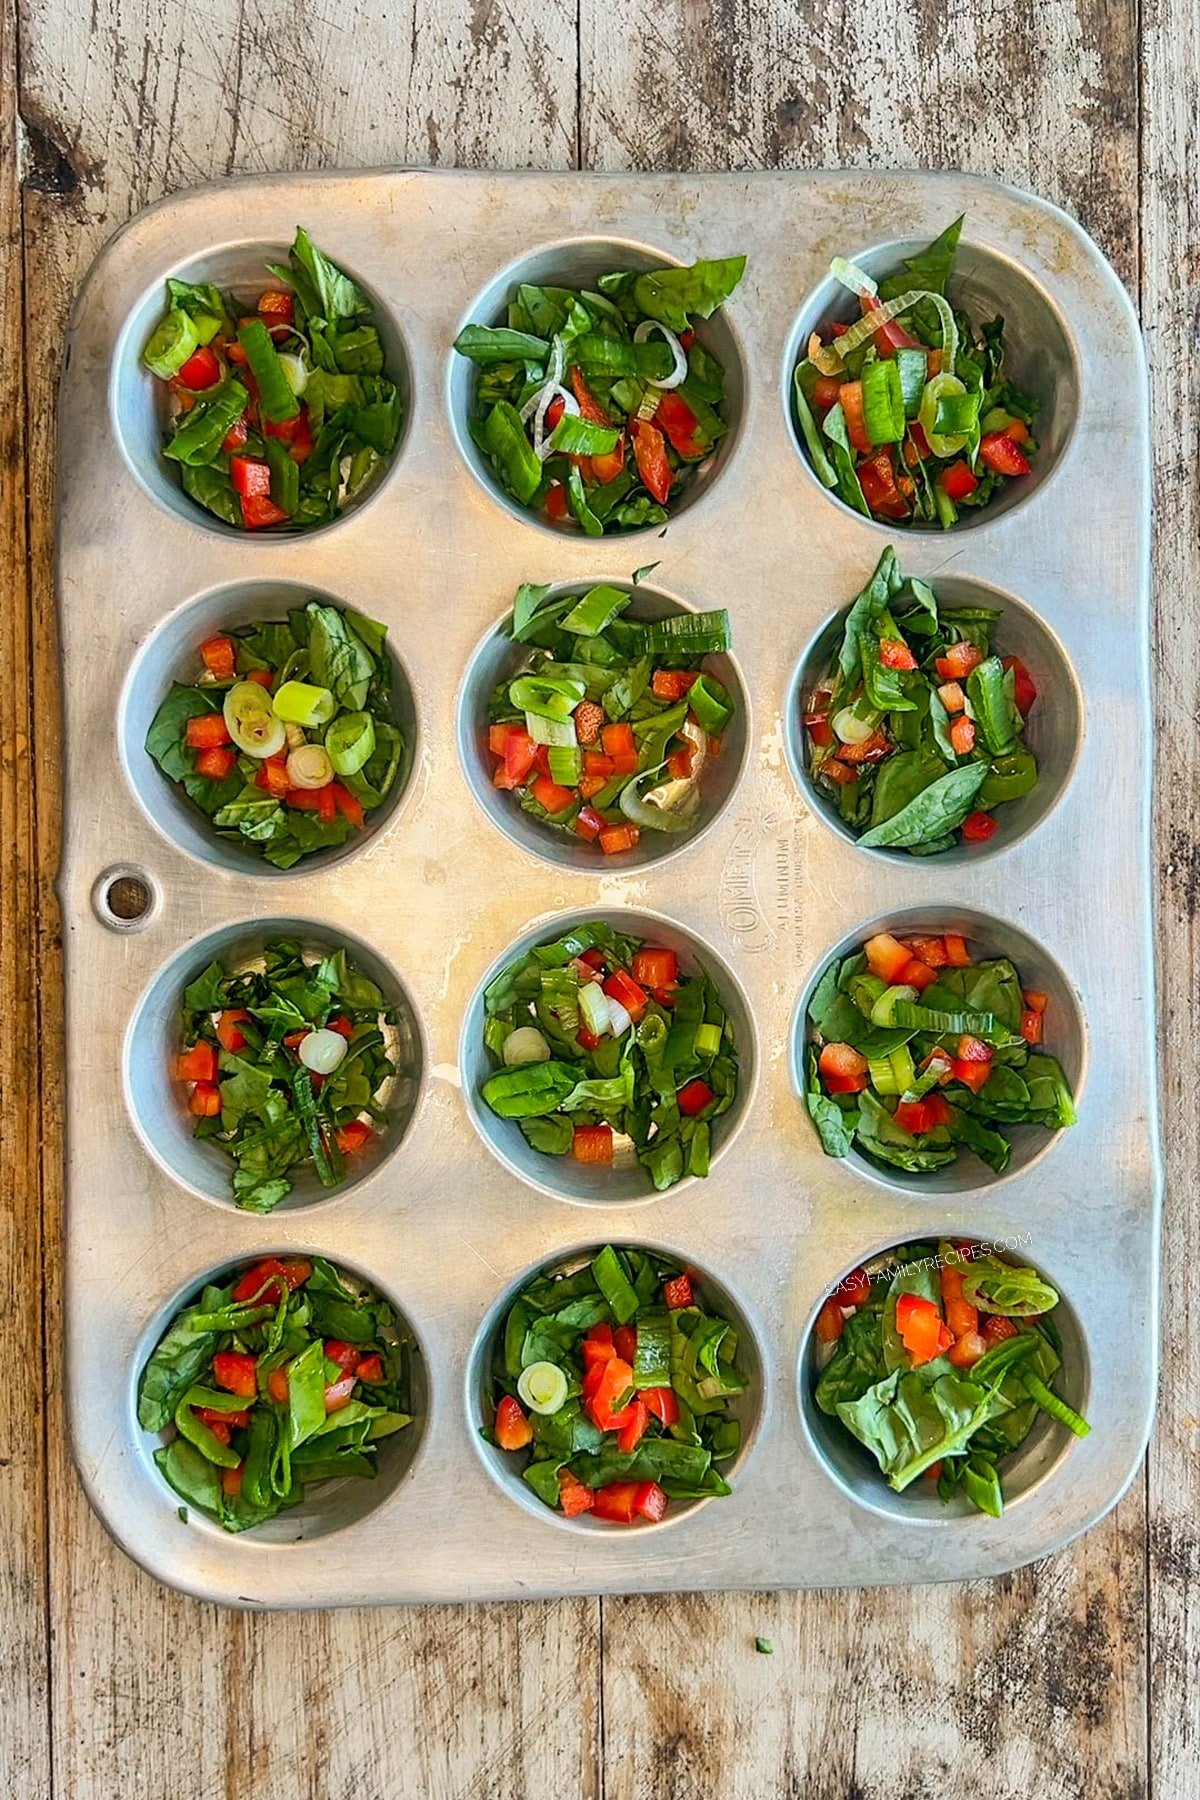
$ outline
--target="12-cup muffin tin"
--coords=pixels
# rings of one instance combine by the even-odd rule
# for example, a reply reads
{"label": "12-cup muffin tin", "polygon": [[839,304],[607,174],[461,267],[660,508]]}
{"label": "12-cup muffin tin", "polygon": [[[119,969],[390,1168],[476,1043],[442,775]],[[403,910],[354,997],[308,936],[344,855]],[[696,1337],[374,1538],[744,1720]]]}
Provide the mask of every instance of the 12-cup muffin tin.
{"label": "12-cup muffin tin", "polygon": [[[958,175],[816,173],[597,177],[388,171],[246,180],[164,201],[123,230],[100,256],[75,309],[60,398],[59,580],[67,735],[62,900],[68,983],[68,1384],[74,1451],[91,1502],[128,1553],[167,1583],[216,1601],[277,1606],[964,1578],[1005,1570],[1059,1546],[1111,1507],[1134,1472],[1150,1427],[1155,1379],[1159,1202],[1148,842],[1148,418],[1144,362],[1131,305],[1107,264],[1071,219],[1036,198]],[[932,860],[858,851],[806,788],[799,721],[799,676],[889,538],[821,489],[800,453],[789,413],[791,370],[810,328],[834,298],[825,271],[838,252],[878,266],[966,212],[958,291],[1005,314],[1013,373],[1042,396],[1037,474],[950,534],[894,534],[904,569],[1005,606],[1000,642],[1025,656],[1042,691],[1031,732],[1043,779],[990,844]],[[542,525],[497,494],[465,431],[470,369],[450,348],[464,321],[495,317],[512,282],[746,252],[746,279],[706,333],[727,364],[733,428],[695,494],[665,530],[590,540]],[[607,1241],[658,1246],[701,1269],[740,1322],[753,1383],[732,1497],[677,1511],[659,1525],[608,1529],[551,1515],[478,1435],[486,1344],[527,1273]],[[518,583],[616,580],[653,561],[647,605],[728,606],[744,709],[706,831],[630,864],[563,854],[494,804],[476,731],[503,618]],[[271,1251],[317,1251],[368,1277],[397,1303],[421,1345],[417,1424],[384,1446],[378,1480],[330,1486],[258,1532],[231,1537],[194,1512],[183,1522],[134,1417],[138,1372],[164,1324],[209,1274]],[[385,477],[344,519],[304,537],[236,534],[194,510],[159,463],[151,384],[137,362],[170,273],[254,288],[299,223],[370,291],[407,396],[404,435]],[[648,1195],[529,1149],[478,1103],[480,984],[512,946],[597,913],[703,954],[717,972],[741,1035],[742,1082],[707,1179]],[[1069,1351],[1062,1389],[1092,1420],[1087,1441],[1042,1429],[1012,1465],[1003,1520],[941,1508],[927,1488],[898,1497],[810,1405],[811,1324],[829,1286],[881,1247],[942,1232],[1011,1244],[1060,1288]],[[1049,1041],[1077,1086],[1080,1123],[1068,1133],[1020,1135],[1010,1171],[999,1179],[968,1159],[924,1182],[824,1157],[798,1091],[804,998],[825,961],[878,926],[964,929],[984,950],[1014,950],[1024,979],[1051,992]],[[148,762],[141,741],[160,694],[214,624],[271,615],[313,592],[386,622],[413,752],[407,783],[360,847],[279,873],[217,845]],[[281,921],[313,943],[347,941],[400,1005],[408,1052],[391,1131],[376,1160],[332,1198],[307,1187],[267,1218],[236,1211],[220,1163],[193,1143],[167,1068],[181,983],[215,953],[252,945]]]}

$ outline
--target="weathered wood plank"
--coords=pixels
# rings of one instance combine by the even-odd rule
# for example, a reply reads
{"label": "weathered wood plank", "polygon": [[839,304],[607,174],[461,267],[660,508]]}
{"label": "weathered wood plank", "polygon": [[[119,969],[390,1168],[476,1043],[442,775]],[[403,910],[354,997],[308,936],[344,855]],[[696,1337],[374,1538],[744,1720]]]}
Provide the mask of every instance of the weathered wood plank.
{"label": "weathered wood plank", "polygon": [[[5,82],[0,103],[0,314],[7,323],[0,363],[0,671],[0,947],[0,1295],[0,1363],[11,1375],[0,1387],[0,1759],[0,1791],[40,1800],[49,1793],[48,1674],[44,1444],[46,1422],[40,1375],[43,1316],[39,1187],[37,894],[36,890],[33,691],[26,675],[30,662],[30,618],[26,531],[23,360],[24,303],[15,91]],[[0,10],[0,71],[13,67],[16,47],[15,7],[5,0]]]}
{"label": "weathered wood plank", "polygon": [[1159,982],[1165,1077],[1162,1097],[1169,1201],[1164,1263],[1162,1365],[1159,1417],[1149,1459],[1150,1782],[1157,1800],[1183,1800],[1195,1793],[1200,1773],[1200,1723],[1195,1702],[1200,1673],[1200,1319],[1194,1253],[1200,1229],[1200,1126],[1196,1105],[1195,1000],[1200,973],[1200,855],[1195,824],[1200,752],[1196,729],[1200,671],[1196,597],[1200,574],[1200,498],[1195,471],[1200,448],[1200,385],[1196,373],[1196,326],[1200,281],[1200,200],[1196,180],[1196,122],[1200,105],[1200,20],[1193,5],[1154,0],[1142,13],[1143,167],[1142,197],[1143,313],[1158,426],[1154,440],[1156,516],[1154,576],[1158,613],[1157,660],[1158,759],[1157,860],[1160,873]]}
{"label": "weathered wood plank", "polygon": [[[528,19],[491,6],[294,8],[286,22],[224,0],[203,10],[98,1],[91,14],[38,3],[24,17],[21,105],[26,124],[25,226],[30,313],[30,507],[37,637],[31,651],[41,758],[36,862],[28,772],[29,695],[2,683],[4,844],[21,850],[16,873],[5,856],[1,1073],[23,1078],[36,1037],[32,874],[40,870],[46,1072],[42,1116],[47,1172],[47,1264],[51,1307],[59,1315],[57,1215],[61,1109],[54,1044],[60,1025],[51,876],[56,863],[56,656],[52,626],[53,392],[69,300],[98,247],[123,219],[168,190],[233,171],[413,160],[572,163],[576,145],[575,15],[560,3]],[[55,1394],[50,1419],[55,1791],[74,1800],[105,1800],[125,1790],[158,1800],[213,1793],[244,1800],[355,1796],[355,1800],[596,1793],[599,1763],[598,1610],[595,1603],[307,1616],[229,1615],[179,1599],[136,1571],[112,1546],[84,1502],[65,1451],[65,1422]],[[5,1617],[0,1676],[22,1728],[10,1747],[29,1773],[0,1787],[35,1800],[45,1780],[45,1621],[39,1606],[42,1507],[26,1396],[13,1389],[12,1464],[0,1472],[0,1521],[8,1524],[8,1488],[28,1519],[11,1623]],[[11,1367],[37,1335],[39,1283],[36,1083],[23,1084],[10,1162],[16,1204],[0,1242],[6,1288],[24,1299],[0,1320]],[[10,570],[24,568],[22,483],[18,474],[4,518]],[[0,631],[24,632],[28,610],[21,591],[8,599]],[[6,667],[28,667],[31,647],[5,636]],[[20,408],[0,400],[0,427],[20,419]],[[6,468],[19,468],[19,441],[5,442]],[[3,360],[0,381],[16,379],[17,363]]]}
{"label": "weathered wood plank", "polygon": [[[854,1794],[868,1800],[944,1792],[946,1774],[1008,1794],[1029,1784],[1071,1800],[1142,1793],[1145,1779],[1144,1484],[1140,1480],[1117,1512],[1064,1556],[991,1586],[743,1598],[701,1597],[683,1602],[605,1601],[603,1670],[607,1791],[612,1798]],[[610,168],[878,165],[957,166],[1042,191],[1082,218],[1129,283],[1137,279],[1136,44],[1132,11],[1083,1],[1036,12],[982,0],[948,15],[942,6],[760,9],[730,0],[666,5],[635,2],[622,8],[588,4],[582,13],[581,124],[584,165]],[[754,1653],[756,1633],[776,1642],[771,1658]]]}

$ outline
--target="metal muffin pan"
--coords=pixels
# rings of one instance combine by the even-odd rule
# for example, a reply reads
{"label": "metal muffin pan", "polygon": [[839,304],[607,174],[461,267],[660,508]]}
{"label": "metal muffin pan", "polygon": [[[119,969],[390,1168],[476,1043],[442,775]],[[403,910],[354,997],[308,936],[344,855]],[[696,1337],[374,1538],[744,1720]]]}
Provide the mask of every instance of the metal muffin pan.
{"label": "metal muffin pan", "polygon": [[[244,180],[166,200],[124,229],[100,256],[75,309],[61,394],[59,574],[67,745],[62,903],[68,984],[68,1393],[74,1453],[92,1504],[129,1555],[176,1588],[233,1605],[284,1606],[960,1579],[1004,1571],[1059,1547],[1113,1505],[1135,1471],[1151,1424],[1156,1366],[1159,1208],[1149,868],[1148,419],[1144,359],[1130,302],[1096,248],[1067,216],[1035,198],[959,175],[837,173],[602,177],[386,171]],[[800,454],[786,404],[795,349],[824,298],[829,257],[927,239],[965,210],[962,270],[1012,321],[1012,369],[1053,401],[1040,437],[1052,447],[1028,487],[963,531],[895,535],[904,568],[1013,596],[1013,627],[1046,649],[1040,729],[1052,801],[976,855],[927,861],[861,852],[819,816],[797,763],[797,673],[807,648],[864,583],[887,537],[822,491]],[[617,580],[658,559],[646,586],[685,607],[729,606],[745,703],[745,762],[703,836],[639,867],[552,859],[485,814],[464,698],[485,690],[478,660],[520,581]],[[739,1314],[762,1379],[733,1494],[644,1530],[570,1529],[525,1503],[476,1434],[484,1336],[522,1277],[608,1240],[660,1247],[704,1269]],[[494,312],[512,275],[747,252],[747,277],[709,336],[734,363],[734,427],[710,478],[666,530],[591,541],[537,524],[498,497],[465,446],[466,374],[449,347],[462,321]],[[471,1125],[478,1060],[462,1033],[485,973],[512,945],[572,914],[651,914],[730,971],[730,1003],[747,1011],[745,1095],[708,1177],[657,1196],[567,1192],[556,1164],[532,1169]],[[362,505],[314,535],[249,537],[208,528],[147,458],[154,409],[134,363],[166,274],[199,267],[250,285],[299,221],[376,296],[390,343],[404,351],[409,411],[397,456]],[[420,1423],[372,1484],[345,1483],[263,1533],[232,1538],[194,1515],[183,1524],[134,1419],[136,1378],[158,1330],[208,1273],[269,1252],[318,1249],[391,1295],[421,1345]],[[983,921],[997,948],[1028,939],[1055,994],[1051,1036],[1082,1088],[1078,1127],[1024,1147],[998,1182],[960,1165],[954,1183],[915,1189],[823,1155],[794,1082],[799,1003],[828,957],[866,925],[915,917]],[[138,752],[146,705],[136,671],[169,674],[197,619],[246,616],[272,588],[323,592],[385,620],[416,732],[405,794],[354,855],[281,874],[206,851]],[[1030,1439],[1000,1522],[901,1501],[814,1416],[807,1394],[810,1323],[845,1269],[897,1241],[947,1232],[1014,1244],[1061,1288],[1075,1358],[1065,1385],[1094,1425],[1088,1440]],[[411,1117],[375,1167],[334,1196],[304,1194],[268,1218],[238,1214],[184,1158],[161,1071],[163,974],[281,919],[363,943],[401,987],[412,1017]],[[142,880],[150,910],[131,922],[105,903],[113,874]]]}

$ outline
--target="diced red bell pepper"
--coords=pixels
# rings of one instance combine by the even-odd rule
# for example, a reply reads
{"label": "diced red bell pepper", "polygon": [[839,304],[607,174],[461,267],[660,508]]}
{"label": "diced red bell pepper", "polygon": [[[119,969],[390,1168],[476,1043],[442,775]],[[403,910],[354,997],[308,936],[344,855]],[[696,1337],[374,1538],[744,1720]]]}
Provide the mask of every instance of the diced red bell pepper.
{"label": "diced red bell pepper", "polygon": [[499,723],[489,725],[488,738],[488,748],[490,752],[503,760],[508,739],[513,731],[520,728],[510,723]]}
{"label": "diced red bell pepper", "polygon": [[274,677],[269,669],[252,669],[247,671],[247,679],[263,687],[266,691],[270,691],[274,683]]}
{"label": "diced red bell pepper", "polygon": [[614,1410],[616,1405],[633,1385],[633,1370],[631,1365],[613,1351],[613,1356],[594,1365],[600,1372],[587,1398],[587,1406],[594,1424],[601,1430],[619,1429],[620,1413]]}
{"label": "diced red bell pepper", "polygon": [[294,1292],[307,1281],[312,1273],[312,1263],[303,1257],[282,1259],[269,1257],[254,1265],[242,1275],[234,1289],[233,1299],[240,1303],[259,1301],[263,1304],[278,1304],[284,1287]]}
{"label": "diced red bell pepper", "polygon": [[903,970],[911,959],[912,953],[907,946],[890,934],[885,932],[876,935],[865,943],[864,949],[870,971],[890,985],[897,983]]}
{"label": "diced red bell pepper", "polygon": [[843,377],[818,376],[814,384],[812,398],[814,407],[823,414],[839,401],[844,380]]}
{"label": "diced red bell pepper", "polygon": [[355,1372],[357,1380],[368,1385],[377,1385],[383,1381],[385,1372],[381,1356],[377,1353],[373,1353],[360,1361]]}
{"label": "diced red bell pepper", "polygon": [[560,395],[555,395],[547,407],[544,422],[544,427],[547,432],[552,432],[560,421],[565,410],[565,399]]}
{"label": "diced red bell pepper", "polygon": [[615,773],[614,759],[603,751],[589,749],[584,752],[583,765],[586,779],[596,779],[603,785]]}
{"label": "diced red bell pepper", "polygon": [[677,1093],[677,1103],[681,1114],[685,1117],[693,1117],[700,1113],[715,1100],[715,1095],[708,1083],[698,1077],[687,1082]]}
{"label": "diced red bell pepper", "polygon": [[670,949],[644,946],[634,953],[632,964],[632,974],[634,981],[649,990],[671,986],[678,978],[678,961],[676,953]]}
{"label": "diced red bell pepper", "polygon": [[559,1504],[564,1515],[569,1518],[577,1516],[592,1509],[594,1505],[594,1492],[571,1474],[569,1470],[564,1467],[558,1471],[559,1493]]}
{"label": "diced red bell pepper", "polygon": [[572,805],[576,798],[574,791],[557,783],[547,776],[538,776],[531,785],[530,791],[534,799],[550,814],[560,813]]}
{"label": "diced red bell pepper", "polygon": [[1014,676],[1014,701],[1023,718],[1027,718],[1037,698],[1038,690],[1028,670],[1019,657],[1010,656],[1002,659],[1002,666],[1005,671],[1012,671]]}
{"label": "diced red bell pepper", "polygon": [[218,1072],[218,1056],[216,1048],[208,1040],[200,1039],[197,1043],[179,1056],[176,1065],[176,1078],[181,1081],[214,1082]]}
{"label": "diced red bell pepper", "polygon": [[965,709],[966,703],[965,693],[960,683],[956,681],[950,681],[940,685],[937,690],[938,696],[946,710],[951,716],[962,713]]}
{"label": "diced red bell pepper", "polygon": [[227,453],[231,453],[241,450],[247,441],[249,428],[247,419],[244,415],[231,425],[222,442],[222,450]]}
{"label": "diced red bell pepper", "polygon": [[221,1104],[219,1088],[213,1083],[199,1080],[192,1089],[188,1102],[189,1111],[194,1115],[200,1117],[215,1117],[221,1112]]}
{"label": "diced red bell pepper", "polygon": [[640,838],[640,830],[631,824],[614,824],[605,828],[600,835],[600,847],[607,856],[621,854],[636,846]]}
{"label": "diced red bell pepper", "polygon": [[574,822],[574,829],[580,837],[589,842],[596,842],[605,826],[602,816],[589,804],[580,809]]}
{"label": "diced red bell pepper", "polygon": [[285,803],[295,810],[311,811],[316,813],[323,823],[332,823],[337,815],[337,805],[333,791],[335,784],[331,782],[318,789],[290,789],[285,797]]}
{"label": "diced red bell pepper", "polygon": [[949,933],[944,934],[943,940],[946,952],[947,965],[955,967],[965,967],[970,966],[971,959],[965,938],[961,934]]}
{"label": "diced red bell pepper", "polygon": [[908,517],[909,507],[897,484],[895,468],[889,450],[881,448],[859,466],[857,471],[864,498],[872,514],[899,521]]}
{"label": "diced red bell pepper", "polygon": [[365,817],[362,802],[348,789],[338,782],[329,783],[332,793],[332,798],[336,809],[355,829],[363,829]]}
{"label": "diced red bell pepper", "polygon": [[1044,1020],[1042,1014],[1032,1009],[1026,1009],[1022,1011],[1020,1028],[1021,1034],[1025,1041],[1031,1045],[1037,1045],[1043,1043],[1044,1029]]}
{"label": "diced red bell pepper", "polygon": [[290,515],[264,494],[253,494],[242,497],[240,505],[244,527],[251,530],[267,528],[286,522]]}
{"label": "diced red bell pepper", "polygon": [[240,1409],[233,1411],[225,1411],[204,1407],[196,1407],[194,1411],[197,1418],[203,1423],[212,1427],[220,1423],[231,1429],[240,1429],[248,1426],[250,1419],[250,1409]]}
{"label": "diced red bell pepper", "polygon": [[949,733],[951,745],[957,755],[969,755],[975,747],[976,729],[973,721],[965,715],[960,715],[952,722]]}
{"label": "diced red bell pepper", "polygon": [[176,379],[184,387],[192,391],[203,391],[212,387],[220,380],[221,372],[220,363],[211,345],[205,344],[197,348],[178,370]]}
{"label": "diced red bell pepper", "polygon": [[632,1454],[645,1434],[650,1415],[642,1399],[638,1396],[627,1409],[633,1416],[622,1427],[618,1436],[618,1449],[621,1454]]}
{"label": "diced red bell pepper", "polygon": [[632,1324],[618,1325],[613,1332],[613,1342],[616,1354],[632,1366],[636,1355],[637,1336],[636,1327]]}
{"label": "diced red bell pepper", "polygon": [[680,1310],[694,1305],[694,1290],[691,1276],[685,1271],[679,1275],[671,1278],[663,1283],[663,1295],[666,1308],[673,1310]]}
{"label": "diced red bell pepper", "polygon": [[1044,992],[1037,990],[1022,990],[1022,996],[1025,1006],[1037,1013],[1042,1014],[1047,1010],[1048,1002],[1048,995]]}
{"label": "diced red bell pepper", "polygon": [[247,1040],[240,1028],[241,1021],[250,1018],[249,1012],[243,1008],[224,1009],[219,1016],[216,1028],[219,1042],[223,1048],[230,1052],[236,1052],[245,1047]]}
{"label": "diced red bell pepper", "polygon": [[572,1155],[576,1161],[589,1164],[612,1164],[614,1154],[612,1129],[607,1123],[601,1123],[596,1125],[575,1127],[572,1142]]}
{"label": "diced red bell pepper", "polygon": [[551,483],[547,490],[544,502],[544,509],[548,518],[557,522],[565,520],[570,512],[567,490],[563,483],[555,481]]}
{"label": "diced red bell pepper", "polygon": [[830,1074],[822,1078],[826,1093],[832,1096],[842,1094],[851,1094],[861,1092],[869,1085],[867,1075],[851,1076],[841,1076]]}
{"label": "diced red bell pepper", "polygon": [[523,727],[515,726],[510,729],[504,752],[504,768],[510,785],[515,787],[523,784],[533,768],[538,746]]}
{"label": "diced red bell pepper", "polygon": [[843,382],[838,398],[844,413],[850,442],[854,449],[864,456],[869,456],[873,447],[867,434],[864,421],[862,384],[860,380]]}
{"label": "diced red bell pepper", "polygon": [[957,1336],[948,1351],[950,1363],[956,1368],[967,1369],[973,1366],[986,1351],[988,1347],[985,1340],[977,1331],[969,1330]]}
{"label": "diced red bell pepper", "polygon": [[655,501],[664,506],[668,499],[672,481],[672,472],[666,453],[664,435],[649,421],[635,419],[631,426],[635,458],[640,478]]}
{"label": "diced red bell pepper", "polygon": [[937,658],[935,664],[938,673],[946,680],[964,681],[973,669],[985,660],[983,652],[975,645],[964,639],[947,647],[945,654]]}
{"label": "diced red bell pepper", "polygon": [[227,780],[236,765],[237,759],[236,753],[228,747],[219,747],[204,750],[198,753],[195,760],[195,773],[203,778],[220,781]]}
{"label": "diced red bell pepper", "polygon": [[612,451],[607,453],[593,455],[590,461],[593,476],[599,484],[606,485],[618,478],[624,470],[626,457],[626,435],[622,433]]}
{"label": "diced red bell pepper", "polygon": [[970,1088],[972,1092],[979,1093],[990,1077],[992,1068],[992,1050],[979,1039],[964,1034],[959,1041],[958,1052],[953,1061],[953,1079]]}
{"label": "diced red bell pepper", "polygon": [[856,1078],[867,1075],[868,1059],[848,1043],[830,1042],[823,1046],[818,1058],[818,1071],[823,1076],[833,1076],[841,1078]]}
{"label": "diced red bell pepper", "polygon": [[862,742],[855,744],[842,744],[837,753],[837,759],[847,765],[857,765],[877,762],[882,760],[891,753],[892,745],[887,733],[882,727],[878,727]]}
{"label": "diced red bell pepper", "polygon": [[965,842],[977,843],[988,842],[998,829],[997,822],[991,815],[976,809],[965,819],[961,828],[962,837]]}
{"label": "diced red bell pepper", "polygon": [[834,1295],[843,1307],[849,1306],[860,1307],[869,1300],[871,1291],[871,1279],[866,1270],[860,1267],[853,1270],[841,1280]]}
{"label": "diced red bell pepper", "polygon": [[845,1327],[845,1315],[842,1307],[836,1298],[830,1296],[823,1304],[816,1319],[814,1330],[819,1342],[829,1344],[839,1340]]}
{"label": "diced red bell pepper", "polygon": [[622,1005],[636,1024],[644,1014],[648,1001],[647,991],[623,968],[617,968],[608,975],[603,984],[604,993]]}
{"label": "diced red bell pepper", "polygon": [[290,782],[286,767],[286,753],[281,753],[274,757],[263,759],[254,777],[255,785],[267,792],[277,799],[284,799],[290,791]]}
{"label": "diced red bell pepper", "polygon": [[289,1384],[285,1368],[281,1365],[270,1370],[267,1379],[267,1395],[271,1400],[280,1405],[287,1405],[289,1398]]}
{"label": "diced red bell pepper", "polygon": [[946,966],[948,961],[944,939],[940,937],[932,937],[914,941],[911,947],[914,957],[923,961],[931,968],[938,969]]}
{"label": "diced red bell pepper", "polygon": [[904,1293],[897,1300],[895,1318],[897,1330],[914,1366],[920,1366],[948,1350],[953,1341],[953,1336],[943,1321],[938,1307],[932,1301],[921,1295]]}
{"label": "diced red bell pepper", "polygon": [[656,669],[653,673],[651,683],[652,691],[656,697],[671,701],[677,701],[685,696],[699,678],[699,672],[669,669]]}
{"label": "diced red bell pepper", "polygon": [[[878,355],[885,359],[892,357],[899,348],[926,348],[923,344],[903,327],[897,319],[891,319],[878,326],[872,335]],[[863,316],[881,308],[882,304],[875,296],[863,294],[861,298]]]}
{"label": "diced red bell pepper", "polygon": [[604,408],[590,390],[580,369],[576,366],[569,371],[572,388],[580,409],[580,415],[584,420],[603,425],[611,425],[612,421]]}
{"label": "diced red bell pepper", "polygon": [[704,455],[707,448],[696,415],[683,397],[676,392],[669,390],[662,392],[654,417],[655,424],[661,428],[678,454],[686,460],[694,460]]}
{"label": "diced red bell pepper", "polygon": [[904,672],[915,670],[918,666],[917,658],[902,640],[886,638],[879,643],[879,659],[882,666],[895,670]]}
{"label": "diced red bell pepper", "polygon": [[609,724],[603,727],[601,737],[604,754],[611,758],[636,753],[636,741],[632,726],[624,722]]}
{"label": "diced red bell pepper", "polygon": [[1001,1315],[994,1315],[986,1318],[981,1330],[981,1335],[987,1348],[991,1348],[1018,1335],[1019,1328],[1011,1318]]}
{"label": "diced red bell pepper", "polygon": [[664,1517],[669,1505],[669,1499],[664,1489],[655,1481],[646,1481],[639,1484],[634,1499],[634,1508],[637,1515],[651,1522],[658,1522]]}
{"label": "diced red bell pepper", "polygon": [[678,1421],[680,1414],[679,1400],[672,1387],[657,1387],[641,1390],[641,1398],[648,1410],[664,1427],[668,1429]]}
{"label": "diced red bell pepper", "polygon": [[905,964],[900,976],[900,985],[915,987],[919,993],[937,980],[937,973],[920,958],[914,956]]}
{"label": "diced red bell pepper", "polygon": [[292,418],[280,421],[272,421],[264,418],[262,422],[262,432],[264,437],[276,439],[291,444],[300,428],[305,413],[301,410]]}
{"label": "diced red bell pepper", "polygon": [[822,761],[820,768],[821,775],[840,786],[850,784],[858,779],[859,771],[843,762],[835,755]]}
{"label": "diced red bell pepper", "polygon": [[302,406],[295,422],[295,427],[289,445],[289,453],[293,461],[302,465],[312,453],[315,446],[310,417],[306,408]]}
{"label": "diced red bell pepper", "polygon": [[226,636],[215,636],[201,643],[199,653],[209,673],[218,680],[228,679],[235,673],[236,663],[235,647],[232,639]]}
{"label": "diced red bell pepper", "polygon": [[594,1492],[593,1509],[594,1517],[612,1522],[631,1523],[637,1514],[637,1504],[640,1484],[632,1481],[612,1482]]}
{"label": "diced red bell pepper", "polygon": [[979,452],[981,460],[993,471],[1007,477],[1016,477],[1031,473],[1031,465],[1024,453],[1007,431],[986,434],[980,441]]}
{"label": "diced red bell pepper", "polygon": [[229,472],[234,489],[242,497],[269,495],[271,483],[270,467],[266,462],[250,456],[234,455],[229,460]]}
{"label": "diced red bell pepper", "polygon": [[257,1359],[249,1353],[228,1351],[216,1352],[213,1358],[213,1377],[217,1386],[242,1397],[255,1398],[257,1394]]}
{"label": "diced red bell pepper", "polygon": [[804,715],[803,722],[813,744],[816,748],[825,748],[832,745],[834,737],[828,713],[812,713]]}
{"label": "diced red bell pepper", "polygon": [[371,1141],[372,1133],[370,1125],[362,1120],[352,1120],[337,1127],[335,1135],[338,1146],[344,1155],[356,1155]]}
{"label": "diced red bell pepper", "polygon": [[965,460],[959,459],[943,470],[940,476],[941,485],[948,498],[957,503],[967,499],[981,484]]}
{"label": "diced red bell pepper", "polygon": [[505,1393],[497,1407],[497,1421],[495,1425],[495,1437],[502,1451],[524,1451],[526,1444],[533,1444],[533,1428],[520,1407],[520,1400],[515,1400],[510,1393]]}
{"label": "diced red bell pepper", "polygon": [[361,1354],[355,1346],[344,1340],[330,1339],[323,1343],[324,1356],[344,1373],[355,1372],[361,1360]]}
{"label": "diced red bell pepper", "polygon": [[894,1116],[897,1124],[916,1137],[950,1123],[953,1117],[951,1106],[940,1093],[932,1093],[919,1100],[911,1102],[899,1101]]}
{"label": "diced red bell pepper", "polygon": [[294,314],[293,294],[286,290],[267,290],[260,297],[258,304],[259,315],[267,322],[272,324],[289,323],[293,320]]}

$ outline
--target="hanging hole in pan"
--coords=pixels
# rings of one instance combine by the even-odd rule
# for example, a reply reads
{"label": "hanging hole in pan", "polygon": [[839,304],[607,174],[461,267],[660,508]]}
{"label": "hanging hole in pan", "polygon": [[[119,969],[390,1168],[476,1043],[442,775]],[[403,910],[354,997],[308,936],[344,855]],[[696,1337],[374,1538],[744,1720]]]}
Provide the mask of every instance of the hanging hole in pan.
{"label": "hanging hole in pan", "polygon": [[161,896],[155,881],[143,870],[131,864],[117,864],[104,871],[92,886],[92,907],[101,922],[111,930],[122,933],[134,933],[146,928],[157,915],[161,902]]}

